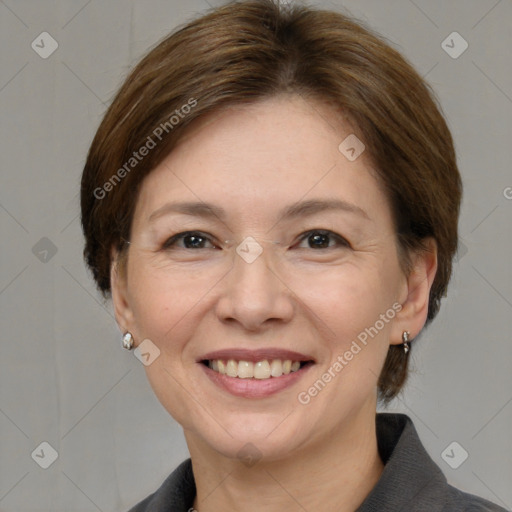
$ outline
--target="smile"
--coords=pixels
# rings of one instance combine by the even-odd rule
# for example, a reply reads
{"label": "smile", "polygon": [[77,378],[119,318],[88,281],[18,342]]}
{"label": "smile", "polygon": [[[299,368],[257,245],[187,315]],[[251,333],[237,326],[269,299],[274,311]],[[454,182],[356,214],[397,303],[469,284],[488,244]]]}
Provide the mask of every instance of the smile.
{"label": "smile", "polygon": [[210,380],[220,389],[238,397],[249,398],[263,398],[274,394],[291,386],[303,377],[316,362],[314,357],[305,353],[273,347],[261,348],[253,350],[234,347],[206,353],[196,360],[198,365]]}
{"label": "smile", "polygon": [[293,361],[289,359],[283,360],[278,359],[270,360],[263,360],[254,362],[241,360],[237,361],[233,359],[225,360],[217,359],[203,361],[208,367],[214,371],[232,378],[247,379],[257,379],[262,380],[280,377],[297,371],[309,362],[303,361]]}

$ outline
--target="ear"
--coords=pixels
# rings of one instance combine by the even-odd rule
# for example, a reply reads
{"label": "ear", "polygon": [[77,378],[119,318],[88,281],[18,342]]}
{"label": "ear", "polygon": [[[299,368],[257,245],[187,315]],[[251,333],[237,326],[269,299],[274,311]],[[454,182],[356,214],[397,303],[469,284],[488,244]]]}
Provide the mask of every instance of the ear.
{"label": "ear", "polygon": [[120,257],[118,250],[113,248],[111,251],[111,266],[110,270],[111,292],[115,316],[118,326],[122,333],[129,331],[135,336],[135,325],[134,316],[130,304],[129,296],[127,288],[127,278],[126,269],[122,265],[126,265],[126,261],[121,262],[122,255]]}
{"label": "ear", "polygon": [[404,282],[400,294],[400,303],[403,307],[397,314],[392,328],[390,342],[392,344],[402,344],[402,334],[405,330],[409,332],[411,341],[417,336],[423,327],[426,321],[428,312],[430,291],[437,271],[437,245],[435,240],[430,237],[424,240],[427,250],[419,250],[414,253],[412,257],[412,268],[409,275],[405,276]]}

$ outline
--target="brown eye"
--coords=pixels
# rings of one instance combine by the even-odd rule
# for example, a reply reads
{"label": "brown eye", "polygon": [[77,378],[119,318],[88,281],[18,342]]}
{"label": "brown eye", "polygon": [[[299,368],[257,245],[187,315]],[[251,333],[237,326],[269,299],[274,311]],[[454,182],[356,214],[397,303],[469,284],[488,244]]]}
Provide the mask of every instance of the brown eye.
{"label": "brown eye", "polygon": [[164,243],[163,248],[166,249],[171,249],[175,248],[182,249],[197,249],[212,248],[204,246],[209,243],[213,247],[214,247],[209,237],[204,234],[200,232],[184,232],[172,236]]}
{"label": "brown eye", "polygon": [[337,234],[327,230],[313,230],[304,234],[301,238],[301,243],[306,240],[310,248],[317,249],[324,249],[333,247],[338,246],[343,246],[348,247],[349,245],[347,241],[344,238]]}

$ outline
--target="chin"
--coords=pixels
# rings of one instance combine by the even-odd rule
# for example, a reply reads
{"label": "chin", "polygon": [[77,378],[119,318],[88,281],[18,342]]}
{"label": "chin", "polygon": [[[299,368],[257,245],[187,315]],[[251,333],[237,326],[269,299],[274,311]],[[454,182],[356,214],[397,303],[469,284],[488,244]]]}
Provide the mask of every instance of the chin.
{"label": "chin", "polygon": [[256,413],[239,413],[232,415],[228,421],[224,421],[221,426],[211,419],[201,418],[196,425],[189,425],[186,429],[187,442],[194,444],[194,440],[199,440],[199,445],[205,445],[228,459],[238,459],[250,466],[255,460],[270,461],[285,459],[290,456],[296,450],[312,439],[314,428],[308,421],[297,422],[297,415],[289,410],[284,410],[282,414]]}

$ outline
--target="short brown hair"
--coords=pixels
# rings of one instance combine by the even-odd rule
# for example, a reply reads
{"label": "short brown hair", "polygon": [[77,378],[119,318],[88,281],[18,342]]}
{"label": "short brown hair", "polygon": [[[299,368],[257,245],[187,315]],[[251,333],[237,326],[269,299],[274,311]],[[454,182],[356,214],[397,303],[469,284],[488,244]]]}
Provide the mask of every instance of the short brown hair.
{"label": "short brown hair", "polygon": [[[343,111],[358,130],[386,192],[394,217],[401,264],[407,270],[412,250],[424,250],[425,237],[433,237],[437,243],[438,269],[430,293],[427,324],[434,318],[446,293],[458,240],[457,229],[462,189],[451,135],[430,88],[405,59],[377,34],[343,14],[297,5],[282,6],[271,0],[234,1],[216,9],[178,29],[149,52],[132,71],[113,100],[92,142],[82,176],[81,191],[82,226],[85,237],[84,256],[100,291],[107,297],[110,292],[111,248],[126,254],[134,209],[142,180],[173,148],[186,129],[193,121],[229,106],[246,104],[287,92],[322,101]],[[401,347],[391,345],[379,382],[380,398],[386,401],[395,396],[404,384],[407,374],[407,359]],[[135,152],[151,139],[160,126],[158,143],[142,160],[132,161]]]}

